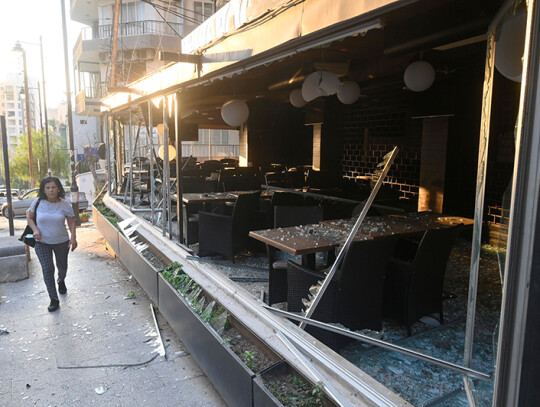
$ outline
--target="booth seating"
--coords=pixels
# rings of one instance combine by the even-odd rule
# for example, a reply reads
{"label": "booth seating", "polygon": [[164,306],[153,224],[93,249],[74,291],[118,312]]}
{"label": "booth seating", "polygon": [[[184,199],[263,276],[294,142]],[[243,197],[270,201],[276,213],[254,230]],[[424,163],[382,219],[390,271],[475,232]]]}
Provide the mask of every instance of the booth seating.
{"label": "booth seating", "polygon": [[5,282],[13,282],[28,278],[29,276],[28,264],[29,258],[29,252],[28,252],[25,244],[18,240],[18,236],[10,236],[0,239],[0,283]]}

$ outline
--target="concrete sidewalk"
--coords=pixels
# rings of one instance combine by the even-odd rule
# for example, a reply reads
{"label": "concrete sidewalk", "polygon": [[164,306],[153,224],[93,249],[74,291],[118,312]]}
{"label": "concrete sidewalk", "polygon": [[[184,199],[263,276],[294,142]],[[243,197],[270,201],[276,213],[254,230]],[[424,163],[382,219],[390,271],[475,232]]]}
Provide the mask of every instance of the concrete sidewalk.
{"label": "concrete sidewalk", "polygon": [[[68,293],[60,296],[60,309],[52,314],[47,311],[49,300],[42,277],[39,262],[33,250],[30,265],[30,278],[19,282],[0,284],[0,406],[130,406],[222,406],[226,405],[199,367],[156,309],[157,319],[166,349],[166,358],[157,354],[158,348],[157,334],[150,309],[150,302],[143,291],[119,262],[112,258],[105,249],[103,239],[94,226],[78,228],[79,248],[70,254],[68,274],[66,280]],[[9,235],[7,218],[0,217],[0,238]],[[16,219],[16,235],[21,233],[26,223],[24,219]],[[136,296],[132,299],[125,299],[132,291]]]}

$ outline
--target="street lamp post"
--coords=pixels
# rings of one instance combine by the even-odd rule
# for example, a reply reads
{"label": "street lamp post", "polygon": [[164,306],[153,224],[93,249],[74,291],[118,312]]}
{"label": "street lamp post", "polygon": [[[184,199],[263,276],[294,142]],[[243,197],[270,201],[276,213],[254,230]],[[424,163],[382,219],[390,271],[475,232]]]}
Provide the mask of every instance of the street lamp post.
{"label": "street lamp post", "polygon": [[26,119],[28,138],[29,160],[30,182],[32,189],[35,185],[34,181],[33,160],[32,147],[31,130],[30,103],[29,99],[28,86],[28,82],[26,60],[26,52],[18,41],[12,51],[22,52],[23,60],[24,87],[25,91],[25,101]]}
{"label": "street lamp post", "polygon": [[50,154],[49,139],[48,118],[46,100],[46,93],[44,64],[44,60],[43,47],[42,37],[40,36],[41,63],[42,75],[43,99],[44,108],[45,124],[46,147],[47,155],[47,168],[48,176],[52,175],[51,171]]}
{"label": "street lamp post", "polygon": [[72,179],[70,189],[72,197],[71,202],[73,206],[77,224],[80,225],[78,187],[75,175],[75,153],[74,148],[73,127],[72,110],[71,99],[69,62],[67,44],[67,34],[66,17],[64,0],[60,0],[61,6],[62,17],[63,37],[64,59],[66,82],[67,103],[68,125],[68,131],[70,148],[71,176]]}
{"label": "street lamp post", "polygon": [[[32,45],[40,45],[41,67],[42,78],[43,98],[43,102],[45,125],[45,133],[46,141],[47,163],[47,170],[48,176],[51,176],[52,174],[50,163],[50,155],[49,138],[48,117],[46,99],[45,73],[44,66],[44,58],[42,37],[41,35],[39,44],[30,42],[23,42],[21,43]],[[41,96],[39,96],[40,104],[40,121],[42,116],[41,111]],[[41,125],[43,131],[43,121]],[[20,45],[20,41],[17,43]]]}

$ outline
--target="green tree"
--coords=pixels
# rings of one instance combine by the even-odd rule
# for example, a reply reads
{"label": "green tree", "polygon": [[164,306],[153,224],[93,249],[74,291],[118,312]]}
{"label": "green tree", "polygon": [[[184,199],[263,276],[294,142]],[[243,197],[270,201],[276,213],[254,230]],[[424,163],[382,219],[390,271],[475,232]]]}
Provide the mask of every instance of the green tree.
{"label": "green tree", "polygon": [[[63,179],[70,174],[69,157],[69,152],[61,147],[61,137],[49,134],[51,170],[52,174]],[[32,148],[34,175],[34,179],[37,181],[47,176],[47,156],[46,139],[44,133],[40,130],[38,131],[32,130]],[[19,144],[15,149],[15,154],[12,159],[10,169],[13,175],[19,178],[27,181],[30,179],[29,168],[28,139],[26,134],[19,134],[18,139]]]}

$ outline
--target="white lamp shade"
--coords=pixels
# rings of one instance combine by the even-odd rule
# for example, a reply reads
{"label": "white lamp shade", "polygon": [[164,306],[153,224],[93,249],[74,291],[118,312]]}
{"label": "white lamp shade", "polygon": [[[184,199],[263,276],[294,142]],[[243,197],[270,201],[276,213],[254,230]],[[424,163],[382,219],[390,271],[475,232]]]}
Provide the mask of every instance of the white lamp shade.
{"label": "white lamp shade", "polygon": [[[174,146],[170,145],[168,145],[168,158],[170,162],[176,158],[176,150]],[[163,157],[165,157],[164,152],[165,154],[165,147],[163,144],[162,146],[160,146],[158,151],[158,155],[162,160],[166,159]]]}
{"label": "white lamp shade", "polygon": [[513,16],[505,21],[502,27],[499,39],[496,43],[495,56],[495,66],[500,73],[508,79],[517,82],[521,82],[522,70],[522,60],[524,48],[524,44],[526,25],[527,14],[523,11]]}
{"label": "white lamp shade", "polygon": [[413,91],[418,92],[422,92],[428,89],[433,83],[435,79],[435,71],[432,65],[425,61],[416,61],[410,64],[409,64],[404,73],[404,81],[407,88]]}
{"label": "white lamp shade", "polygon": [[249,109],[247,105],[243,100],[233,99],[223,104],[221,108],[221,115],[224,121],[230,126],[237,127],[241,125],[248,119],[249,115]]}
{"label": "white lamp shade", "polygon": [[163,136],[164,134],[164,127],[163,123],[161,123],[156,126],[156,130],[159,136]]}
{"label": "white lamp shade", "polygon": [[340,86],[337,92],[337,96],[338,100],[344,104],[352,104],[356,102],[359,98],[361,93],[359,85],[353,81],[344,81]]}
{"label": "white lamp shade", "polygon": [[291,91],[289,99],[291,104],[295,107],[300,108],[306,105],[307,102],[303,99],[302,94],[302,90],[300,89],[293,89],[295,90]]}
{"label": "white lamp shade", "polygon": [[309,75],[304,81],[302,87],[302,96],[305,101],[309,102],[321,96],[330,96],[336,93],[340,85],[340,81],[333,73],[326,71],[318,71]]}

